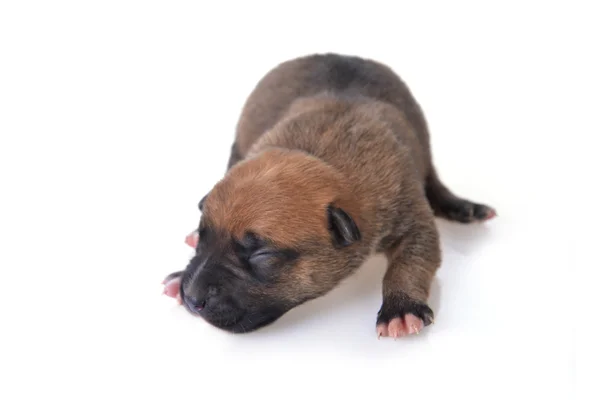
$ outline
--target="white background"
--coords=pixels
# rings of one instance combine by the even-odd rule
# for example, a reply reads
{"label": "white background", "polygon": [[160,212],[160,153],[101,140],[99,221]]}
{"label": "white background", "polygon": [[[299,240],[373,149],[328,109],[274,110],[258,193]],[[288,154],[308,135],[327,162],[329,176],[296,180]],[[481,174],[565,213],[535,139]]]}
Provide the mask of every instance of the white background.
{"label": "white background", "polygon": [[[593,196],[597,159],[593,138],[598,137],[600,28],[594,2],[342,2],[299,2],[89,1],[15,1],[0,2],[0,92],[1,260],[0,398],[8,400],[26,398],[98,399],[325,398],[575,398],[597,398],[596,336],[592,331],[599,303],[592,301],[598,265],[595,249],[597,204]],[[500,217],[485,226],[464,227],[439,221],[445,257],[431,299],[437,322],[415,339],[376,340],[374,322],[381,299],[382,258],[376,258],[330,295],[294,310],[270,327],[246,336],[226,335],[188,314],[162,293],[161,280],[166,274],[184,267],[190,254],[182,239],[198,222],[197,202],[224,173],[240,107],[257,81],[277,62],[324,50],[371,57],[390,65],[408,84],[423,107],[430,124],[435,161],[443,179],[457,194],[495,206]]]}

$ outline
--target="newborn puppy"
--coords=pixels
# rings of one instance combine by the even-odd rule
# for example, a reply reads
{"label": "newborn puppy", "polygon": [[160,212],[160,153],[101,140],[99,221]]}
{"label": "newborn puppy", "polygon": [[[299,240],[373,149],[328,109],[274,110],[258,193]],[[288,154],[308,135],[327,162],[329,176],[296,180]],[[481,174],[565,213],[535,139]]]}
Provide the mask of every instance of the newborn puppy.
{"label": "newborn puppy", "polygon": [[355,57],[327,54],[308,56],[284,62],[269,72],[258,84],[247,100],[237,127],[226,174],[200,202],[201,217],[198,229],[185,239],[197,251],[186,268],[166,277],[165,290],[168,295],[179,298],[189,312],[226,331],[249,332],[271,323],[296,306],[325,294],[356,270],[373,253],[385,253],[389,263],[383,282],[383,302],[376,319],[376,330],[379,336],[399,337],[418,332],[433,321],[433,312],[427,304],[432,279],[442,260],[434,216],[464,223],[483,221],[496,216],[492,208],[457,197],[441,182],[432,163],[427,125],[423,113],[407,87],[393,71],[380,63]]}

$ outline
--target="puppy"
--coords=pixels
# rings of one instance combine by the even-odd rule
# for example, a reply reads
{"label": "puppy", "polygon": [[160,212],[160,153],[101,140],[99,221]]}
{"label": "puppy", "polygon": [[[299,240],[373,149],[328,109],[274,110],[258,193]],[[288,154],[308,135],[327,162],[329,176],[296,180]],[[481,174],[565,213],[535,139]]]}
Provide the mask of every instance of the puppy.
{"label": "puppy", "polygon": [[457,197],[441,182],[432,163],[429,134],[423,113],[407,87],[391,69],[375,61],[334,54],[317,54],[283,62],[264,76],[250,95],[243,109],[225,175],[199,203],[201,216],[198,229],[185,240],[197,251],[184,270],[170,275],[164,280],[167,295],[179,298],[189,312],[224,330],[236,333],[253,331],[271,323],[296,306],[325,294],[350,275],[373,253],[384,253],[389,261],[383,281],[383,302],[376,318],[377,336],[400,337],[418,332],[433,321],[434,315],[427,302],[433,277],[441,262],[439,237],[434,220],[435,216],[462,223],[484,221],[496,216],[493,208]]}

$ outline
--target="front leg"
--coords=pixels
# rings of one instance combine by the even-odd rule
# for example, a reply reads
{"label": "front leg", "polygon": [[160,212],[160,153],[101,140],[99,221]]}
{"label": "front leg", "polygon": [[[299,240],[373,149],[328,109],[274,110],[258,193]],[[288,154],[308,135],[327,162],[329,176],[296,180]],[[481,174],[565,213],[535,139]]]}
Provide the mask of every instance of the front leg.
{"label": "front leg", "polygon": [[[176,299],[178,304],[182,304],[180,293],[181,279],[184,271],[178,271],[173,273],[172,273],[165,277],[162,283],[164,285],[164,289],[163,294]],[[199,239],[199,234],[197,229],[188,234],[185,239],[185,243],[191,247],[195,249],[197,246]]]}
{"label": "front leg", "polygon": [[[179,271],[172,273],[165,277],[162,283],[164,285],[164,289],[163,293],[168,296],[176,299],[179,304],[181,304],[180,288],[181,284],[181,278],[183,274],[183,271]],[[188,234],[185,239],[186,244],[195,249],[197,246],[199,238],[199,234],[197,229]]]}
{"label": "front leg", "polygon": [[388,259],[388,268],[383,281],[383,303],[377,317],[377,331],[378,337],[382,336],[399,337],[420,332],[426,326],[433,322],[433,312],[427,304],[431,284],[436,271],[439,267],[441,262],[441,254],[438,233],[435,224],[433,214],[427,205],[420,205],[406,214],[411,216],[400,224],[399,233],[388,238],[386,242],[391,244],[384,250]]}

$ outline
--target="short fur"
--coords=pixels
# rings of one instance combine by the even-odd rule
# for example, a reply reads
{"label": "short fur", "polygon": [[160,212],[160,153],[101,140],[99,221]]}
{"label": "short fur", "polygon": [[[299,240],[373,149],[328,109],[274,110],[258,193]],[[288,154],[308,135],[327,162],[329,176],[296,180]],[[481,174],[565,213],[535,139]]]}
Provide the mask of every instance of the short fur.
{"label": "short fur", "polygon": [[378,315],[378,325],[412,312],[428,326],[434,314],[427,304],[432,279],[441,262],[439,238],[434,221],[434,215],[461,222],[485,220],[494,214],[489,207],[458,198],[441,183],[432,164],[428,129],[423,113],[407,87],[391,69],[375,61],[333,54],[307,56],[285,62],[270,71],[258,84],[247,100],[238,124],[226,175],[201,202],[200,237],[196,255],[182,274],[181,295],[190,312],[200,315],[216,326],[232,332],[251,331],[274,321],[293,307],[325,294],[353,272],[373,253],[384,252],[390,263],[383,282],[383,303]]}

